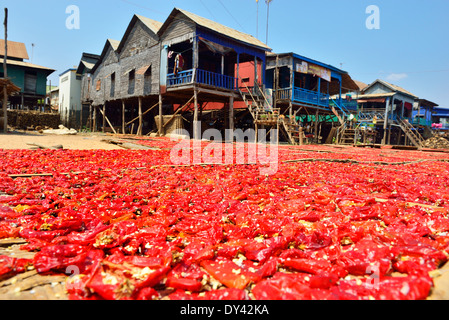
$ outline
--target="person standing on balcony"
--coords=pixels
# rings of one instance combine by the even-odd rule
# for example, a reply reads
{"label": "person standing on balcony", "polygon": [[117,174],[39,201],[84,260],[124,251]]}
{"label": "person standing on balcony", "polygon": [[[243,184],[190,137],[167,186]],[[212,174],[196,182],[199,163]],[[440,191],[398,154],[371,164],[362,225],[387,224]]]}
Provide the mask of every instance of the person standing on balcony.
{"label": "person standing on balcony", "polygon": [[175,56],[175,60],[174,75],[176,76],[179,72],[183,71],[184,63],[184,59],[181,54],[177,54],[176,58]]}

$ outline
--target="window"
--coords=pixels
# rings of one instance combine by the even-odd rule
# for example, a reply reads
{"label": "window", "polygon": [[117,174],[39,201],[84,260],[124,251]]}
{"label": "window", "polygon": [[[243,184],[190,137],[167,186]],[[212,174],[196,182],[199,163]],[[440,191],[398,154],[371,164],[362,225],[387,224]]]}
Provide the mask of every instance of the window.
{"label": "window", "polygon": [[115,93],[115,72],[111,74],[111,80],[110,95],[112,97],[114,97]]}
{"label": "window", "polygon": [[96,91],[100,91],[101,87],[101,80],[97,80],[96,85]]}
{"label": "window", "polygon": [[134,94],[135,86],[135,70],[131,70],[129,73],[129,79],[128,94]]}
{"label": "window", "polygon": [[152,69],[150,65],[145,72],[144,75],[144,93],[146,94],[150,94],[152,89]]}
{"label": "window", "polygon": [[30,71],[26,71],[25,73],[24,92],[27,93],[31,93],[35,94],[36,93],[37,83],[37,72]]}

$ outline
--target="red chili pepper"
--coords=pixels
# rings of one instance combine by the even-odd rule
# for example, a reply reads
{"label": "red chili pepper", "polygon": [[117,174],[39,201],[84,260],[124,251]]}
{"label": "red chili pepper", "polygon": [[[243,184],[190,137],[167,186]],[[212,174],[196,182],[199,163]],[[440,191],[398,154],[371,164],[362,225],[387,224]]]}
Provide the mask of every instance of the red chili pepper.
{"label": "red chili pepper", "polygon": [[229,288],[243,289],[247,287],[251,280],[251,278],[247,275],[243,271],[240,267],[233,262],[227,259],[222,258],[218,258],[214,260],[210,260],[202,261],[201,265],[207,272],[224,285]]}

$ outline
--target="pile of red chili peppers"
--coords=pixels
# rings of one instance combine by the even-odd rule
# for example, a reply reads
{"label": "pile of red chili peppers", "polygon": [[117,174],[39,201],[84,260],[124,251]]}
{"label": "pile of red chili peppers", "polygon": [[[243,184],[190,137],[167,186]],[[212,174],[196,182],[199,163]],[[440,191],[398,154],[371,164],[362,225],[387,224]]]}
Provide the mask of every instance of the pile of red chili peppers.
{"label": "pile of red chili peppers", "polygon": [[[162,139],[142,142],[163,149],[130,151],[30,150],[0,151],[0,238],[23,238],[28,241],[21,249],[36,252],[34,259],[17,259],[0,255],[0,281],[33,267],[41,274],[68,274],[66,286],[70,299],[179,299],[244,300],[307,299],[316,300],[397,299],[406,300],[427,299],[434,285],[430,275],[447,261],[449,250],[449,171],[448,154],[406,151],[351,149],[327,150],[323,147],[280,148],[278,171],[272,175],[260,175],[260,164],[170,166],[170,144]],[[360,159],[358,163],[316,161],[284,162],[288,159]],[[51,173],[47,176],[13,177],[14,174]],[[378,165],[378,160],[392,164]]]}

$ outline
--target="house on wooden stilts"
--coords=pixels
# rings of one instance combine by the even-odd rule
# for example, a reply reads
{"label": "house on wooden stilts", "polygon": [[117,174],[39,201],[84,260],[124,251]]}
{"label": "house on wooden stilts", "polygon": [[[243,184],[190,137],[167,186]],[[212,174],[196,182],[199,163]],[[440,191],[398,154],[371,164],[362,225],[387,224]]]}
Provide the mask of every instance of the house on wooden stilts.
{"label": "house on wooden stilts", "polygon": [[[280,124],[280,128],[286,140],[292,144],[303,144],[307,138],[316,143],[324,143],[327,137],[334,133],[332,127],[343,125],[345,118],[349,112],[342,104],[342,94],[359,89],[347,72],[330,65],[293,53],[285,53],[281,54],[267,53],[266,88],[272,91],[272,109],[267,112],[259,112],[255,124],[265,125]],[[332,95],[336,95],[337,99],[331,99]]]}
{"label": "house on wooden stilts", "polygon": [[384,145],[408,145],[421,148],[424,141],[423,134],[423,128],[418,124],[414,125],[412,116],[414,106],[418,106],[419,98],[415,95],[403,88],[379,79],[365,87],[358,97],[358,124],[374,124],[379,134],[377,138],[377,143]]}
{"label": "house on wooden stilts", "polygon": [[[265,73],[266,57],[265,53],[272,50],[257,39],[252,36],[230,28],[181,9],[175,8],[158,32],[161,48],[160,77],[160,95],[161,105],[174,106],[171,110],[160,109],[158,128],[161,135],[166,134],[166,124],[176,116],[182,116],[187,124],[186,128],[192,138],[199,138],[204,130],[208,128],[207,122],[217,123],[217,121],[223,124],[222,129],[234,129],[236,124],[235,105],[244,103],[251,107],[252,103],[244,98],[252,92],[254,99],[260,99],[263,91],[254,88],[263,88]],[[214,108],[215,105],[215,118],[205,118],[204,113]]]}
{"label": "house on wooden stilts", "polygon": [[160,59],[160,45],[157,33],[162,23],[147,18],[139,15],[134,15],[121,41],[107,40],[99,60],[90,73],[90,91],[83,94],[84,101],[91,105],[92,130],[111,131],[115,133],[126,133],[142,135],[150,132],[154,125],[154,120],[159,102],[159,79],[158,75]]}

